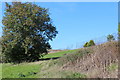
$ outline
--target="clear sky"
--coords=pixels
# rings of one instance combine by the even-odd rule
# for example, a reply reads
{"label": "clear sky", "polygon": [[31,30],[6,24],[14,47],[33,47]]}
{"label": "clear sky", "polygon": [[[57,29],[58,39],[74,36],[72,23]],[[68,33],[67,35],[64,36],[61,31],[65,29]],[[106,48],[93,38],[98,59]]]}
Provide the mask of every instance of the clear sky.
{"label": "clear sky", "polygon": [[[85,41],[89,41],[90,39],[97,38],[113,33],[117,33],[118,26],[118,3],[116,2],[42,2],[38,3],[36,2],[34,3],[42,7],[49,8],[50,16],[52,19],[53,23],[56,27],[59,33],[55,39],[51,42],[50,40],[50,43],[53,49],[64,49],[72,45],[76,45],[78,43]],[[2,12],[4,11],[4,7],[5,5],[3,3],[2,8]],[[0,27],[0,32],[1,32],[2,30]],[[0,26],[2,25],[0,22]],[[0,37],[2,34],[0,33],[0,34]],[[0,16],[1,17],[2,17],[1,15]],[[1,18],[0,19],[1,21]]]}

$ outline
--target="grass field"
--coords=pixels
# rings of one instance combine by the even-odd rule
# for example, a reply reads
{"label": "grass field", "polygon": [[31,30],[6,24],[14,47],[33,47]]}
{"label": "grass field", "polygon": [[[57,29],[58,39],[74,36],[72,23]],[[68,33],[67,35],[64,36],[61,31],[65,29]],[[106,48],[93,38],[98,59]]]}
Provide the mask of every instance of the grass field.
{"label": "grass field", "polygon": [[56,65],[55,67],[53,63],[57,61],[55,61],[49,60],[49,61],[37,63],[37,65],[34,61],[32,64],[27,63],[15,64],[17,65],[9,64],[3,64],[2,67],[3,67],[2,71],[3,75],[2,73],[2,78],[84,78],[87,76],[85,75],[77,72],[73,72],[69,70],[62,70],[61,71],[60,66]]}
{"label": "grass field", "polygon": [[67,54],[72,53],[79,50],[80,49],[76,49],[74,50],[70,50],[62,51],[54,53],[50,53],[44,56],[42,59],[48,58],[61,57]]}
{"label": "grass field", "polygon": [[[61,70],[60,67],[62,67],[58,65],[58,64],[62,64],[64,63],[59,63],[59,61],[57,60],[51,60],[47,61],[43,61],[28,63],[23,63],[14,65],[9,63],[2,64],[2,78],[72,78],[70,77],[75,78],[79,78],[86,77],[86,75],[79,73],[67,70]],[[78,50],[73,50],[63,51],[55,53],[51,53],[45,56],[44,58],[48,58],[59,57],[63,56],[65,54],[75,54],[73,53],[79,50],[77,49]],[[57,64],[55,64],[56,62]]]}
{"label": "grass field", "polygon": [[9,64],[3,64],[2,67],[3,68],[2,71],[2,77],[5,78],[25,78],[23,77],[28,78],[35,78],[39,77],[36,75],[40,70],[40,64],[33,64],[35,65],[26,63],[22,63],[20,64],[15,65]]}

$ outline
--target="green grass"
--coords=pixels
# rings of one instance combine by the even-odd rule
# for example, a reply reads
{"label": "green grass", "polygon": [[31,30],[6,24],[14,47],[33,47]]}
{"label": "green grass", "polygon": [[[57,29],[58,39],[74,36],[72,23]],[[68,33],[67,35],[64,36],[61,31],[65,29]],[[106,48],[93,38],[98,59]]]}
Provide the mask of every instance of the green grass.
{"label": "green grass", "polygon": [[[62,63],[59,63],[59,60],[50,60],[48,61],[43,62],[45,61],[41,62],[43,63],[35,64],[34,62],[31,64],[27,63],[23,63],[14,65],[12,64],[6,63],[2,65],[3,71],[2,69],[3,75],[2,73],[2,78],[72,78],[69,76],[73,76],[71,77],[76,78],[85,77],[85,76],[79,73],[71,72],[70,70],[66,71],[65,70],[61,70],[60,66],[61,67],[60,65],[57,65]],[[64,55],[64,56],[68,56],[68,57],[72,58],[73,55],[75,54],[75,56],[80,56],[75,53],[77,53],[79,54],[84,52],[79,51],[79,50],[78,48],[77,50],[73,50],[63,51],[55,53],[51,53],[47,55],[45,55],[47,56],[43,58],[46,58],[59,57]],[[65,55],[63,54],[69,54],[69,55],[71,54],[72,56]],[[67,59],[70,59],[68,58],[64,57]],[[79,53],[77,52],[81,52]],[[62,61],[61,59],[60,61]]]}
{"label": "green grass", "polygon": [[66,78],[86,78],[86,75],[80,73],[74,72],[76,73],[73,73],[69,75],[66,76]]}
{"label": "green grass", "polygon": [[[49,67],[47,67],[48,70],[50,66],[52,68],[53,65],[54,67],[53,62],[55,61],[50,61],[50,63],[48,62],[43,62],[46,63],[46,64],[41,64],[43,65],[39,64],[33,64],[23,63],[14,65],[9,63],[2,64],[2,71],[1,70],[0,72],[2,72],[2,75],[1,77],[4,78],[40,78],[40,75],[42,78],[44,75],[43,73],[43,76],[41,76],[41,71],[40,70],[42,66],[46,66],[46,65],[47,63]],[[46,58],[61,57],[65,55],[63,54],[67,54],[72,53],[78,51],[78,49],[74,50],[61,51],[56,53],[52,53],[48,54],[42,58]],[[62,72],[57,72],[59,73],[57,74],[62,76],[64,72],[63,70]],[[48,75],[49,73],[49,77],[51,73],[52,76],[53,69],[50,73],[48,71],[46,75]],[[47,69],[43,69],[41,70],[45,70]],[[53,74],[53,77],[55,74],[57,73]]]}
{"label": "green grass", "polygon": [[50,53],[44,56],[42,59],[48,58],[61,57],[65,55],[63,54],[67,54],[72,53],[79,50],[80,49],[74,49],[76,50],[72,50],[62,51],[54,53]]}
{"label": "green grass", "polygon": [[3,64],[2,67],[2,78],[37,78],[38,77],[37,74],[40,70],[40,66],[41,68],[40,64],[26,64],[28,63],[24,64],[26,63],[22,64],[24,63],[17,65],[7,64]]}
{"label": "green grass", "polygon": [[86,75],[75,72],[72,72],[68,70],[62,70],[61,71],[60,66],[54,65],[50,66],[50,65],[52,61],[52,60],[48,61],[47,61],[40,64],[34,64],[22,63],[18,65],[8,64],[3,64],[3,71],[2,78],[85,78],[86,76]]}
{"label": "green grass", "polygon": [[2,77],[2,64],[0,62],[0,80]]}
{"label": "green grass", "polygon": [[118,64],[111,64],[111,65],[107,67],[108,72],[109,71],[113,71],[117,69],[118,69]]}

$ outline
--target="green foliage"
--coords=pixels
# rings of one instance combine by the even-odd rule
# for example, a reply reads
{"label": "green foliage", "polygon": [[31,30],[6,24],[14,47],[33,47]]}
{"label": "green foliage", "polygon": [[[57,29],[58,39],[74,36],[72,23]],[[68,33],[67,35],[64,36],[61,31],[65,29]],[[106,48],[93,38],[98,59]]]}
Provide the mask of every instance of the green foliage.
{"label": "green foliage", "polygon": [[109,34],[107,37],[107,41],[111,41],[115,40],[114,36]]}
{"label": "green foliage", "polygon": [[93,40],[90,40],[88,44],[87,43],[88,48],[90,46],[94,46],[95,44]]}
{"label": "green foliage", "polygon": [[45,54],[47,54],[47,50],[51,48],[50,43],[49,45],[49,40],[53,40],[54,37],[55,39],[57,32],[55,26],[52,25],[52,22],[50,17],[49,16],[48,9],[40,7],[35,4],[29,3],[13,2],[10,6],[7,2],[6,5],[5,15],[3,18],[2,22],[4,26],[3,27],[3,34],[2,39],[3,37],[2,44],[2,54],[4,54],[6,59],[5,58],[6,62],[10,62],[19,63],[25,61],[34,61],[39,60],[40,56],[44,53]]}
{"label": "green foliage", "polygon": [[0,64],[2,61],[3,56],[1,52],[2,52],[2,48],[1,44],[2,38],[0,36]]}
{"label": "green foliage", "polygon": [[[118,32],[120,32],[120,23],[118,24]],[[120,34],[120,33],[119,33]]]}
{"label": "green foliage", "polygon": [[75,72],[76,73],[74,73],[70,75],[66,76],[66,78],[86,78],[86,75]]}
{"label": "green foliage", "polygon": [[118,64],[111,64],[110,66],[106,67],[108,71],[113,71],[117,69],[118,69]]}
{"label": "green foliage", "polygon": [[120,22],[118,25],[118,38],[120,42]]}
{"label": "green foliage", "polygon": [[88,43],[87,41],[84,45],[84,47],[87,47]]}
{"label": "green foliage", "polygon": [[91,41],[85,43],[83,47],[88,47],[96,45],[95,44],[93,40],[89,40]]}

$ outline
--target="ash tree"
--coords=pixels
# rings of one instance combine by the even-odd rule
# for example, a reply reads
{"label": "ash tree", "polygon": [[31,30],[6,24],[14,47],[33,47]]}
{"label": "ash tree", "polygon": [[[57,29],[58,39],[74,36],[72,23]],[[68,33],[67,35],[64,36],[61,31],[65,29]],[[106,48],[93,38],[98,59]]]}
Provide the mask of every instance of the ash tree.
{"label": "ash tree", "polygon": [[43,54],[47,54],[48,51],[47,50],[51,48],[50,44],[49,43],[50,39],[52,41],[56,36],[58,33],[55,26],[53,24],[51,19],[49,15],[48,9],[40,7],[35,4],[30,3],[12,2],[11,6],[10,4],[6,3],[5,16],[3,17],[2,24],[5,25],[1,28],[3,28],[2,45],[2,54],[6,55],[5,56],[5,60],[6,62],[10,62],[19,63],[25,61],[34,61],[39,60],[39,59]]}

